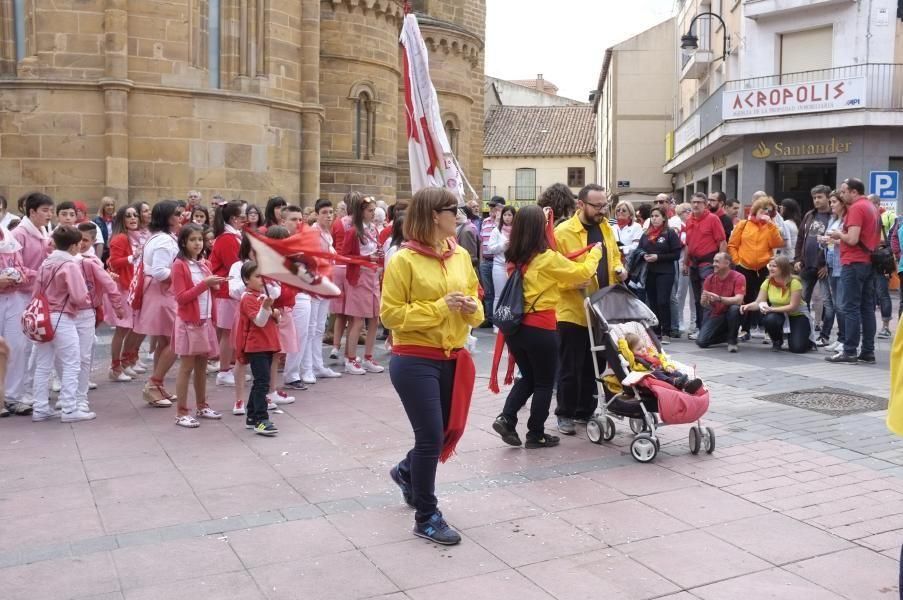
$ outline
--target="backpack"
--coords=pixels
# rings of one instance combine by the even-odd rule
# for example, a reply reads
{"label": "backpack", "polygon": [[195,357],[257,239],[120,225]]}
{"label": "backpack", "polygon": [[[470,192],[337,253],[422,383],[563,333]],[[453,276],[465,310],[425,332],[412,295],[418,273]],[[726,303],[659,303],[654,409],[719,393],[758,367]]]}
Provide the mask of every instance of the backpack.
{"label": "backpack", "polygon": [[[29,339],[38,343],[52,342],[55,336],[55,330],[63,313],[59,315],[56,325],[51,324],[51,314],[48,300],[45,293],[46,286],[42,289],[36,290],[35,294],[24,310],[21,319],[23,334]],[[48,283],[54,279],[61,266],[59,266],[48,279]],[[68,301],[68,294],[64,306]]]}
{"label": "backpack", "polygon": [[528,311],[524,310],[523,275],[521,267],[516,267],[510,275],[498,297],[498,301],[493,316],[492,322],[504,336],[509,337],[518,331],[525,314],[532,311],[542,292],[536,298]]}

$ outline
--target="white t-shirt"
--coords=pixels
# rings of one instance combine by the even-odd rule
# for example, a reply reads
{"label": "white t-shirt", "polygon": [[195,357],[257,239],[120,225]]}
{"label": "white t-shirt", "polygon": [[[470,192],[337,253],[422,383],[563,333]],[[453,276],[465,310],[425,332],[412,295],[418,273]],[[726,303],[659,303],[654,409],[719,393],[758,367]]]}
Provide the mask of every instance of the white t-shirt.
{"label": "white t-shirt", "polygon": [[[211,307],[210,294],[209,289],[200,294],[197,299],[199,306],[199,315],[202,320],[211,318]],[[206,275],[200,265],[194,261],[187,261],[191,275],[192,283],[196,285],[204,281]]]}

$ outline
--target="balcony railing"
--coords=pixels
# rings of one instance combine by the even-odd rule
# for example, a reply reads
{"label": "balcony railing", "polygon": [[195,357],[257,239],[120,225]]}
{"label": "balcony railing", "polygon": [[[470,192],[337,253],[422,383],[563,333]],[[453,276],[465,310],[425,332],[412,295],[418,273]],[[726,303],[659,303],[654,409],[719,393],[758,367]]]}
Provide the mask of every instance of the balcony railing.
{"label": "balcony railing", "polygon": [[483,186],[482,191],[482,200],[487,203],[492,197],[496,195],[496,186]]}
{"label": "balcony railing", "polygon": [[[773,75],[729,81],[717,89],[692,113],[687,117],[675,131],[680,133],[682,127],[689,125],[696,126],[694,119],[698,118],[699,126],[698,135],[686,135],[681,138],[687,141],[685,147],[694,140],[705,136],[724,122],[722,99],[724,94],[734,92],[790,84],[824,81],[858,77],[864,77],[866,81],[865,101],[861,108],[884,110],[903,110],[903,64],[879,63],[871,63],[849,66]],[[683,148],[675,146],[674,150],[678,155]]]}
{"label": "balcony railing", "polygon": [[535,202],[538,198],[544,188],[541,186],[509,186],[508,191],[508,200],[527,202]]}

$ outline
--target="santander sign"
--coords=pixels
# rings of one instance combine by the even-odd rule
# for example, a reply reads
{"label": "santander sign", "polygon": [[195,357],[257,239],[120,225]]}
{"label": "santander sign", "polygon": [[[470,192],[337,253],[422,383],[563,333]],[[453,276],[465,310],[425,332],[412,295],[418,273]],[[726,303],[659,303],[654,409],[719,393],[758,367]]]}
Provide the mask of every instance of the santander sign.
{"label": "santander sign", "polygon": [[723,119],[733,119],[759,117],[861,108],[865,105],[866,77],[855,77],[833,80],[797,83],[725,92],[722,99]]}

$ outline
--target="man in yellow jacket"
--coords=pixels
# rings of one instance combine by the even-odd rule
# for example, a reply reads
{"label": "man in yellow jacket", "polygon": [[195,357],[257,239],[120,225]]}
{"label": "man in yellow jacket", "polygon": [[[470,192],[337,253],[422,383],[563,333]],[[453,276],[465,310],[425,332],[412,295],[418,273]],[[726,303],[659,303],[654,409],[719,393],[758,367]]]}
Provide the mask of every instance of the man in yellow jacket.
{"label": "man in yellow jacket", "polygon": [[[593,396],[597,390],[589,340],[586,316],[583,304],[584,298],[601,288],[624,281],[628,275],[622,264],[620,251],[613,232],[608,223],[609,201],[605,189],[597,184],[590,184],[579,190],[576,215],[555,227],[555,237],[559,252],[567,255],[598,242],[602,243],[603,254],[595,276],[578,286],[561,290],[561,299],[557,309],[559,341],[559,372],[556,413],[559,431],[567,436],[575,433],[575,421],[586,422],[597,406]],[[579,262],[585,261],[586,253],[574,259]]]}

